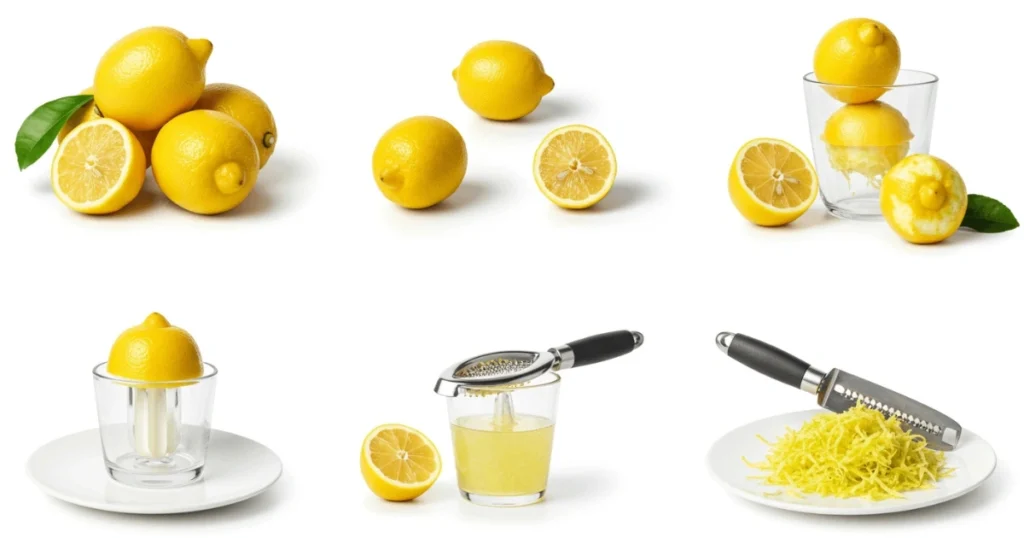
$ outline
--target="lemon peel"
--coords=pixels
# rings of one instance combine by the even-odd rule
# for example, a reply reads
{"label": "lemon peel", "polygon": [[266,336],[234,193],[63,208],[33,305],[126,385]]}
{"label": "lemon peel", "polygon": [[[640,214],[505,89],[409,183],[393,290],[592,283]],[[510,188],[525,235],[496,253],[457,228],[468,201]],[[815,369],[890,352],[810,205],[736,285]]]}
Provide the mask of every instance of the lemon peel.
{"label": "lemon peel", "polygon": [[773,486],[783,486],[781,492],[800,498],[810,494],[840,498],[865,498],[873,501],[904,498],[903,493],[933,488],[935,482],[952,475],[953,469],[947,467],[944,453],[928,449],[922,436],[905,431],[896,417],[886,418],[884,414],[860,404],[841,414],[820,414],[804,424],[799,430],[788,429],[774,444],[759,436],[771,448],[764,461],[753,463],[744,458],[746,464],[765,473],[751,478]]}

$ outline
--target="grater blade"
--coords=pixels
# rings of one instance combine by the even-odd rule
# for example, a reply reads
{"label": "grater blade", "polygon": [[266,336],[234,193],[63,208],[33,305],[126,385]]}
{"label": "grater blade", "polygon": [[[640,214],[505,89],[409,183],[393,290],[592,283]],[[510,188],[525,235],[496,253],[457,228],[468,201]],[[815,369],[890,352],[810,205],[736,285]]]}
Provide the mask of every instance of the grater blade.
{"label": "grater blade", "polygon": [[960,425],[949,417],[927,406],[896,392],[843,371],[835,369],[827,377],[821,391],[820,401],[823,408],[837,413],[841,413],[855,406],[859,400],[866,406],[882,412],[886,417],[895,416],[911,432],[921,435],[927,442],[928,447],[935,450],[948,451],[955,449],[959,441],[962,431]]}
{"label": "grater blade", "polygon": [[524,351],[506,351],[478,356],[451,366],[442,373],[435,385],[435,392],[444,396],[452,397],[462,393],[519,385],[536,378],[553,368],[556,363],[556,357],[550,352],[541,353]]}

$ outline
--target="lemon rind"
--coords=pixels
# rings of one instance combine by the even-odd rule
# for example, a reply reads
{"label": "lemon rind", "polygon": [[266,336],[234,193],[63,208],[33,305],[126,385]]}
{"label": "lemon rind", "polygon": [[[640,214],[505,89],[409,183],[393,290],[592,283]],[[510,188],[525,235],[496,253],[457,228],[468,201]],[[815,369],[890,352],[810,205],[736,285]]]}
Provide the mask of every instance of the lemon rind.
{"label": "lemon rind", "polygon": [[[423,433],[409,426],[394,423],[379,426],[371,431],[364,440],[362,449],[368,463],[367,467],[372,471],[377,478],[397,488],[405,490],[412,490],[424,487],[428,487],[435,483],[440,476],[442,465],[440,455],[435,444]],[[382,431],[395,429],[408,431],[415,434],[424,440],[432,449],[436,466],[434,471],[428,479],[418,482],[406,482],[398,481],[384,475],[372,462],[372,458],[369,457],[371,441],[377,437]]]}
{"label": "lemon rind", "polygon": [[[819,189],[819,178],[811,160],[798,148],[791,144],[780,139],[770,138],[755,138],[743,145],[737,153],[737,158],[733,165],[735,167],[740,186],[749,196],[752,201],[768,211],[778,215],[801,215],[806,212],[818,197]],[[806,163],[814,178],[814,193],[810,196],[800,205],[793,208],[780,208],[765,203],[753,193],[744,180],[744,175],[739,166],[739,162],[743,155],[752,147],[762,143],[768,143],[783,146],[795,153]]]}
{"label": "lemon rind", "polygon": [[[51,167],[51,183],[52,189],[58,198],[69,207],[78,211],[85,211],[94,210],[103,206],[117,195],[126,182],[132,169],[131,162],[133,156],[131,140],[125,136],[134,136],[127,127],[109,118],[98,118],[81,124],[76,127],[64,137],[55,154]],[[78,135],[78,131],[88,127],[90,128],[101,123],[113,127],[121,136],[128,159],[126,166],[122,167],[120,176],[114,186],[110,188],[105,196],[94,201],[85,203],[77,202],[69,198],[59,187],[58,176],[60,159],[68,143]]]}
{"label": "lemon rind", "polygon": [[[583,209],[591,207],[605,198],[614,185],[617,175],[617,159],[613,149],[605,137],[593,127],[581,124],[573,124],[557,128],[548,133],[535,151],[533,163],[533,174],[536,185],[548,200],[562,208],[571,209]],[[602,146],[608,151],[610,157],[612,169],[604,189],[583,200],[576,201],[560,198],[548,190],[540,176],[539,168],[541,155],[554,137],[570,131],[579,131],[594,135]]]}

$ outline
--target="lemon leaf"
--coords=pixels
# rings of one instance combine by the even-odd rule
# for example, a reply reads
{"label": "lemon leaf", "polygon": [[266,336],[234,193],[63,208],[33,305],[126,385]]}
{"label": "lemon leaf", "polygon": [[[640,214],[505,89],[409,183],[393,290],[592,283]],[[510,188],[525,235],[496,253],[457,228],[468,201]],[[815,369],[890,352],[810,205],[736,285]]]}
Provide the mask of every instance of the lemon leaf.
{"label": "lemon leaf", "polygon": [[31,113],[24,121],[17,134],[15,142],[15,149],[20,170],[25,170],[43,156],[52,144],[67,121],[78,109],[93,99],[93,95],[75,95],[57,99],[43,104]]}
{"label": "lemon leaf", "polygon": [[1008,231],[1016,228],[1020,225],[1009,208],[1000,202],[992,198],[976,194],[969,194],[968,199],[968,204],[965,216],[960,227],[969,228],[981,233],[998,233]]}

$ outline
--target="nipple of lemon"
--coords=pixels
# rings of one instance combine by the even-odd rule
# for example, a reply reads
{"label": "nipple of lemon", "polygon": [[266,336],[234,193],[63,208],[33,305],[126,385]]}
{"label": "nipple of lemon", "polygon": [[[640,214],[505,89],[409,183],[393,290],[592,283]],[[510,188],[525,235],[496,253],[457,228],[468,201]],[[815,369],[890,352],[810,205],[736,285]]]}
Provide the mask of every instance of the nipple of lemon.
{"label": "nipple of lemon", "polygon": [[241,190],[245,183],[245,173],[241,166],[235,162],[229,162],[218,167],[215,172],[215,180],[218,190],[225,194],[233,194]]}
{"label": "nipple of lemon", "polygon": [[875,22],[868,22],[863,24],[862,24],[858,31],[862,43],[868,46],[876,46],[881,44],[884,39],[884,33]]}

